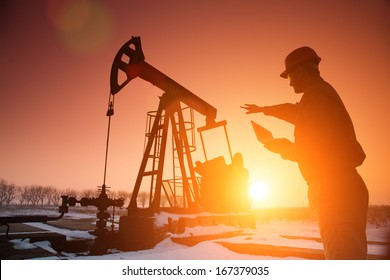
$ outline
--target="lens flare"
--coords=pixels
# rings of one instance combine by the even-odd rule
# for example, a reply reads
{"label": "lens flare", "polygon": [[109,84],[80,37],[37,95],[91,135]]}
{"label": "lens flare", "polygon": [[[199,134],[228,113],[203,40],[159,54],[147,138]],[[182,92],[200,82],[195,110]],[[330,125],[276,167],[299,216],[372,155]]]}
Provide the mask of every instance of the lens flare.
{"label": "lens flare", "polygon": [[62,43],[69,49],[75,52],[87,54],[102,49],[108,41],[112,30],[112,22],[109,11],[102,1],[81,0],[72,0],[60,1],[50,0],[47,4],[47,16],[49,21],[55,29]]}

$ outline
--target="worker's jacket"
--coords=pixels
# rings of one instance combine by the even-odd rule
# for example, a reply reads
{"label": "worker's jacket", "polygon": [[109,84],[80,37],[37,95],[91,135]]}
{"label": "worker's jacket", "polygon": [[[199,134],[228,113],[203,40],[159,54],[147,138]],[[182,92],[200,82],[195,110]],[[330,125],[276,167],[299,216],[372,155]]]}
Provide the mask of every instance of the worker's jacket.
{"label": "worker's jacket", "polygon": [[305,91],[299,103],[293,104],[283,104],[265,107],[264,114],[274,116],[289,122],[295,125],[295,132],[294,130],[295,141],[289,153],[290,160],[297,161],[303,176],[309,182],[316,179],[316,177],[326,175],[333,172],[341,172],[346,169],[354,168],[362,164],[365,158],[365,154],[356,137],[352,121],[343,103],[338,94],[332,86],[319,76]]}

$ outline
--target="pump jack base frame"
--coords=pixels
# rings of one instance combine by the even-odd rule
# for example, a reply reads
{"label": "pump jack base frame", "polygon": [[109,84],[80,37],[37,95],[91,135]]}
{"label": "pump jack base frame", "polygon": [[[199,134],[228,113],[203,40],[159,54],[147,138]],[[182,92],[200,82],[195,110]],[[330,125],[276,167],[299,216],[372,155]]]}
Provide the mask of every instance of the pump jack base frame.
{"label": "pump jack base frame", "polygon": [[165,212],[162,207],[161,212],[150,215],[144,215],[140,214],[120,217],[120,223],[118,237],[118,242],[117,249],[124,251],[130,251],[150,249],[155,247],[161,241],[173,234],[181,234],[185,233],[186,229],[201,226],[205,227],[223,225],[241,228],[256,228],[256,219],[255,215],[249,212],[233,213],[212,213],[208,212],[190,213],[179,213]]}

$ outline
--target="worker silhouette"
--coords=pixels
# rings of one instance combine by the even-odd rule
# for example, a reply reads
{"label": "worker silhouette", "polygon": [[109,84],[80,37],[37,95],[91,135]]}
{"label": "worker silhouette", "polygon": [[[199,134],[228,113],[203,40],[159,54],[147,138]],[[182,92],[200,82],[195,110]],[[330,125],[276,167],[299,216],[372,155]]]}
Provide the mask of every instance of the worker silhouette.
{"label": "worker silhouette", "polygon": [[363,180],[355,168],[363,163],[366,156],[356,137],[352,121],[341,99],[335,89],[320,76],[319,65],[321,59],[311,47],[301,47],[290,53],[285,60],[285,69],[280,76],[288,79],[296,94],[304,93],[299,103],[293,104],[289,103],[263,107],[252,104],[246,104],[241,107],[247,110],[246,114],[257,113],[262,113],[282,119],[295,125],[294,136],[294,143],[286,139],[271,139],[263,142],[264,146],[271,151],[280,154],[282,158],[297,162],[301,172],[308,185],[308,197],[310,206],[317,218],[325,253],[327,259],[367,259],[366,227],[368,203],[368,191]]}

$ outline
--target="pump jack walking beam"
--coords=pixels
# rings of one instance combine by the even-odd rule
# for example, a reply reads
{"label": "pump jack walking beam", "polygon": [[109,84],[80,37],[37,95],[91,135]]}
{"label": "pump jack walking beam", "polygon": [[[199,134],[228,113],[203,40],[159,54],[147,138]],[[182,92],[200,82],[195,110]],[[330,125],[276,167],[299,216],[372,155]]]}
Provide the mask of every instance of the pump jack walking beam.
{"label": "pump jack walking beam", "polygon": [[[112,65],[110,82],[111,94],[115,95],[133,79],[139,77],[149,82],[163,90],[163,91],[172,95],[173,97],[187,105],[206,117],[206,125],[214,123],[218,111],[212,106],[196,95],[146,62],[144,61],[145,57],[142,51],[140,37],[133,37],[125,44],[124,44],[117,54]],[[126,80],[122,81],[119,81],[118,73],[120,70],[126,74]],[[124,62],[124,58],[129,61],[128,62]]]}

